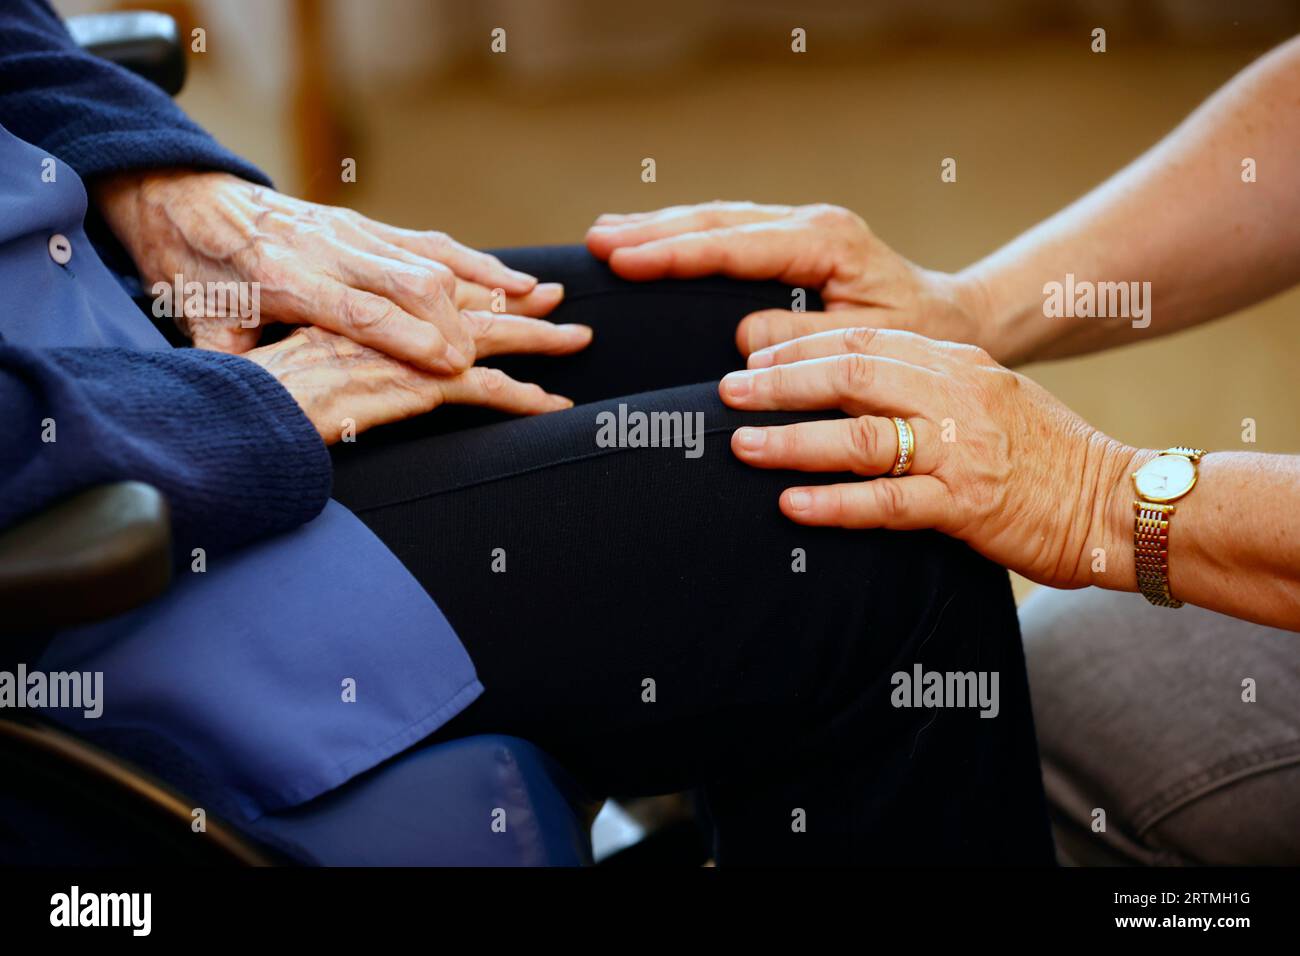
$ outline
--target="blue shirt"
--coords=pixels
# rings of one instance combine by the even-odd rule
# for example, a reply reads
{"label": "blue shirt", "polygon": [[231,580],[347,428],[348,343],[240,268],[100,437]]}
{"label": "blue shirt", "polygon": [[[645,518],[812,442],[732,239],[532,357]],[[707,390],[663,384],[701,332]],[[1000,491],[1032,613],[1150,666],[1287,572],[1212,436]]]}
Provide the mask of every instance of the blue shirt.
{"label": "blue shirt", "polygon": [[[78,711],[57,712],[56,719],[89,734],[158,741],[157,752],[180,751],[247,818],[310,800],[419,741],[468,705],[482,690],[467,654],[436,605],[393,555],[345,507],[328,500],[328,455],[292,399],[268,374],[246,359],[171,348],[98,258],[83,229],[87,198],[81,179],[65,162],[0,128],[0,395],[7,430],[0,444],[0,527],[69,491],[105,480],[139,479],[161,487],[172,505],[181,555],[206,541],[212,546],[201,574],[182,563],[176,582],[164,597],[109,622],[59,633],[29,669],[103,672],[103,715],[91,720]],[[56,423],[56,442],[41,440],[46,417]],[[152,746],[130,755],[148,762]],[[259,539],[259,531],[297,526]]]}

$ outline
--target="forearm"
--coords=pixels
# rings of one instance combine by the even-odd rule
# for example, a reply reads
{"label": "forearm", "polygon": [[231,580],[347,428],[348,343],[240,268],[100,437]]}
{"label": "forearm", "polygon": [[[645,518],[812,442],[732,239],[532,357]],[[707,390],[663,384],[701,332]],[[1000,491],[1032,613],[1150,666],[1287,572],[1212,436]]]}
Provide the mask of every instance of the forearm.
{"label": "forearm", "polygon": [[[1177,503],[1169,531],[1169,579],[1171,592],[1181,600],[1255,622],[1300,631],[1300,456],[1212,451],[1200,461],[1197,485]],[[1109,490],[1100,503],[1095,547],[1104,548],[1104,571],[1096,571],[1095,584],[1109,589],[1135,591],[1133,484],[1130,475],[1159,452],[1133,450],[1107,464],[1108,473],[1100,483]]]}
{"label": "forearm", "polygon": [[[1300,123],[1294,122],[1300,91],[1300,40],[1296,38],[1261,59],[1228,83],[1154,148],[1087,195],[961,274],[982,291],[991,327],[991,350],[1004,364],[1050,358],[1096,350],[1170,332],[1217,317],[1276,293],[1300,280],[1300,189],[1291,171],[1300,148]],[[1065,283],[1068,273],[1078,282],[1150,282],[1148,327],[1134,327],[1134,318],[1062,317],[1045,315],[1045,283]],[[1254,159],[1258,181],[1243,182],[1243,159]]]}

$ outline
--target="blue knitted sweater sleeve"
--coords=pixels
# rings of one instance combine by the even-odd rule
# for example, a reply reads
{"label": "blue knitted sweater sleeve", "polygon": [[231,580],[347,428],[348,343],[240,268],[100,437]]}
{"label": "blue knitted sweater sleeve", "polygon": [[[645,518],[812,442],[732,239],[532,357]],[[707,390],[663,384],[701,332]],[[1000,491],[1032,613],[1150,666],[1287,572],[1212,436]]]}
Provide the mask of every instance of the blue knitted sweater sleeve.
{"label": "blue knitted sweater sleeve", "polygon": [[331,459],[321,439],[289,393],[265,369],[242,357],[198,350],[139,351],[117,348],[24,349],[0,343],[0,409],[4,409],[0,451],[0,529],[67,495],[99,483],[134,479],[157,486],[171,505],[175,557],[183,561],[196,546],[217,554],[302,524],[320,512],[329,497],[332,482]]}
{"label": "blue knitted sweater sleeve", "polygon": [[147,81],[78,47],[46,0],[4,0],[0,5],[0,123],[16,136],[42,148],[74,169],[84,179],[99,174],[151,168],[184,167],[225,171],[265,185],[271,183],[260,170],[221,146],[177,107],[166,94]]}

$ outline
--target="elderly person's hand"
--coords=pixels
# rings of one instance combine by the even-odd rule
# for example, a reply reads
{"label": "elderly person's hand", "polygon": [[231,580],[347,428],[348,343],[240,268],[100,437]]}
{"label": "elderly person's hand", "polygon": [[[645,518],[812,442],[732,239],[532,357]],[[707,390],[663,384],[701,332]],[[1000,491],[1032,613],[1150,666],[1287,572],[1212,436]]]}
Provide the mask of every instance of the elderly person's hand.
{"label": "elderly person's hand", "polygon": [[[780,511],[800,524],[862,528],[935,529],[963,540],[987,557],[1039,583],[1068,588],[1100,583],[1092,567],[1094,547],[1118,555],[1131,548],[1132,496],[1127,476],[1142,454],[1098,432],[1030,379],[999,366],[980,348],[935,341],[909,332],[857,328],[818,333],[751,354],[748,369],[729,374],[719,384],[722,401],[737,409],[841,409],[850,417],[780,426],[740,428],[733,434],[732,449],[741,460],[757,467],[828,472],[852,472],[874,480],[788,488],[780,497]],[[901,444],[893,415],[912,425],[915,453],[908,473],[888,478]]]}
{"label": "elderly person's hand", "polygon": [[698,205],[671,207],[654,212],[600,216],[587,234],[587,247],[623,278],[639,281],[663,278],[692,278],[718,273],[741,279],[772,279],[820,291],[825,312],[801,312],[771,309],[752,313],[740,323],[735,337],[742,354],[815,332],[848,327],[907,328],[935,338],[976,343],[998,353],[981,286],[972,279],[923,269],[903,258],[876,237],[861,218],[847,209],[823,204],[792,207],[741,202],[712,202]]}
{"label": "elderly person's hand", "polygon": [[493,309],[492,290],[502,289],[504,312],[540,318],[562,300],[563,288],[507,268],[493,256],[465,247],[442,233],[407,230],[371,220],[349,209],[323,206],[296,199],[225,173],[165,170],[118,174],[95,183],[91,190],[108,224],[131,255],[147,287],[175,281],[210,283],[258,283],[259,322],[248,328],[239,315],[175,315],[176,321],[197,347],[240,353],[257,346],[263,324],[279,322],[320,327],[432,372],[458,373],[475,360],[474,336],[462,309]]}
{"label": "elderly person's hand", "polygon": [[[314,327],[300,329],[278,342],[250,350],[244,356],[264,367],[288,390],[328,445],[340,440],[349,429],[354,433],[428,412],[445,403],[485,406],[516,414],[534,414],[572,407],[570,399],[547,393],[537,385],[517,382],[498,369],[476,366],[455,375],[437,375],[420,370],[340,335]],[[558,325],[542,320],[483,312],[466,312],[478,357],[507,353],[566,354],[585,348],[591,338],[591,328],[579,325]]]}

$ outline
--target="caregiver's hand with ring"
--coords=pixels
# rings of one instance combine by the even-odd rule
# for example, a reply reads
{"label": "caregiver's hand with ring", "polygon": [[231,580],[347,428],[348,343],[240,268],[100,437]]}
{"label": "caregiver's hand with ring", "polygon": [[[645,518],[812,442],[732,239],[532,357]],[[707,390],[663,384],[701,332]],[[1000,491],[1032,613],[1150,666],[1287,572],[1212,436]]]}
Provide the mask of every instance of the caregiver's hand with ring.
{"label": "caregiver's hand with ring", "polygon": [[[933,528],[962,540],[985,556],[1039,583],[1066,588],[1102,583],[1092,569],[1092,548],[1105,547],[1117,566],[1133,522],[1126,480],[1139,453],[1092,428],[1033,381],[998,365],[980,348],[935,341],[909,332],[855,328],[818,333],[751,354],[748,369],[723,377],[719,391],[725,404],[745,410],[809,410],[838,408],[852,417],[777,426],[740,428],[733,434],[732,449],[741,460],[757,467],[819,472],[853,472],[875,480],[790,487],[780,496],[780,511],[800,524],[907,530]],[[886,477],[897,462],[900,436],[891,415],[907,420],[915,436],[913,461],[904,477]]]}
{"label": "caregiver's hand with ring", "polygon": [[908,328],[935,338],[978,343],[999,355],[994,326],[988,319],[982,286],[974,277],[926,270],[900,256],[875,235],[861,218],[845,208],[824,204],[793,206],[718,201],[651,212],[601,215],[586,235],[587,248],[623,278],[636,281],[721,274],[740,279],[772,279],[819,291],[826,311],[810,312],[770,309],[749,314],[737,328],[736,341],[743,354],[810,333],[847,327]]}
{"label": "caregiver's hand with ring", "polygon": [[[719,385],[724,403],[743,410],[841,410],[851,417],[776,426],[739,428],[732,436],[732,451],[744,462],[758,467],[815,472],[854,472],[871,481],[789,487],[780,497],[780,511],[800,524],[907,530],[932,528],[962,540],[987,557],[1039,583],[1065,589],[1092,585],[1117,590],[1136,591],[1134,488],[1130,474],[1162,453],[1129,447],[1098,432],[1032,380],[998,365],[980,348],[936,341],[909,332],[858,328],[818,333],[752,353],[746,370],[728,374]],[[1177,502],[1177,561],[1170,561],[1169,582],[1180,599],[1262,624],[1300,629],[1300,456],[1214,451],[1202,457],[1196,492]],[[914,437],[912,460],[901,477],[900,431],[893,418],[905,419]]]}

